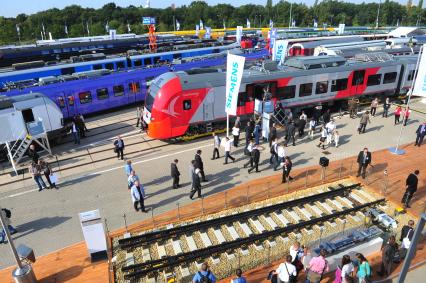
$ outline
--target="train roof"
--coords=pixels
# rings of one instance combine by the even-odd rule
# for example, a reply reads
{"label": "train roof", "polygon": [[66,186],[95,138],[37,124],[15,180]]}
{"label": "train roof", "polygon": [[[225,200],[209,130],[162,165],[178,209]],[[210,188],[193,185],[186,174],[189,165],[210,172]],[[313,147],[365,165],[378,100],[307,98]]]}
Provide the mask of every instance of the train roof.
{"label": "train roof", "polygon": [[315,66],[321,66],[319,65],[325,64],[329,67],[334,67],[338,66],[343,65],[345,64],[347,60],[343,57],[339,56],[327,55],[325,56],[306,56],[292,57],[288,59],[285,63],[285,66],[291,67],[295,68],[309,70],[307,69],[319,68]]}
{"label": "train roof", "polygon": [[27,93],[29,94],[25,94],[14,96],[10,96],[0,95],[0,109],[2,109],[13,108],[13,104],[17,102],[19,102],[33,99],[38,98],[46,98],[48,97],[41,93]]}
{"label": "train roof", "polygon": [[335,38],[316,40],[308,42],[298,43],[296,43],[292,45],[295,46],[296,44],[301,45],[303,45],[303,48],[314,48],[321,45],[328,44],[346,43],[349,42],[356,42],[363,41],[363,37],[359,36],[348,36],[346,37]]}

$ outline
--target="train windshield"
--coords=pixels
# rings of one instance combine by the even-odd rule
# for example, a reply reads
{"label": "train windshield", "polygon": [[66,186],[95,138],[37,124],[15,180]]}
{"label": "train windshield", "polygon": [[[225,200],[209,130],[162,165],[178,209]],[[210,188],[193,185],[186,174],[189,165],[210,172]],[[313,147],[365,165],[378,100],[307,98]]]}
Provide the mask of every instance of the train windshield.
{"label": "train windshield", "polygon": [[150,112],[152,112],[152,108],[154,103],[154,99],[160,89],[156,84],[152,82],[148,90],[148,92],[145,100],[145,105],[146,109]]}

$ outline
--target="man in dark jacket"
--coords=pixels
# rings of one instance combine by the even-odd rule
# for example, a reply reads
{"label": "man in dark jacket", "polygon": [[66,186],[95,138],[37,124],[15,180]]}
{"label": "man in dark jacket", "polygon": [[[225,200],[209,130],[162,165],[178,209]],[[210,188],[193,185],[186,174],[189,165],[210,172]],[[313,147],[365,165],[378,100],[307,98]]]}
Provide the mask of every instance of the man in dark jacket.
{"label": "man in dark jacket", "polygon": [[203,162],[201,156],[202,151],[201,150],[197,150],[195,157],[194,156],[195,163],[194,165],[195,169],[200,169],[200,173],[202,178],[202,182],[207,182],[207,178],[206,180],[205,176]]}
{"label": "man in dark jacket", "polygon": [[252,170],[256,169],[256,172],[261,172],[258,170],[258,166],[260,158],[260,152],[258,148],[258,145],[254,144],[253,147],[251,154],[252,158],[253,164],[249,170],[248,168],[248,173],[251,173]]}
{"label": "man in dark jacket", "polygon": [[247,125],[245,129],[245,135],[246,147],[247,147],[252,137],[252,133],[253,131],[251,126],[251,122],[249,122],[251,121],[247,122]]}
{"label": "man in dark jacket", "polygon": [[293,146],[297,145],[295,143],[295,133],[296,129],[294,123],[292,122],[290,122],[287,127],[287,137],[285,141],[285,146],[287,146],[291,139]]}
{"label": "man in dark jacket", "polygon": [[416,146],[420,147],[423,142],[424,138],[426,134],[426,122],[422,123],[424,124],[419,125],[418,129],[416,131],[417,136],[416,137],[415,146]]}
{"label": "man in dark jacket", "polygon": [[415,222],[413,220],[409,220],[408,223],[408,225],[404,225],[401,231],[401,235],[400,240],[402,242],[404,238],[408,237],[409,241],[410,239],[411,241],[414,234],[414,226]]}
{"label": "man in dark jacket", "polygon": [[191,191],[190,195],[190,199],[192,200],[195,193],[197,193],[198,198],[200,198],[202,197],[201,192],[201,177],[200,179],[201,172],[200,174],[201,170],[198,168],[196,168],[193,175],[193,188]]}
{"label": "man in dark jacket", "polygon": [[284,162],[283,166],[282,179],[282,183],[284,183],[287,181],[287,177],[290,181],[294,178],[290,177],[290,173],[292,168],[292,163],[290,157],[286,156]]}
{"label": "man in dark jacket", "polygon": [[403,203],[406,208],[410,208],[409,204],[415,192],[417,191],[418,181],[419,170],[415,170],[414,173],[410,173],[406,180],[406,190],[401,201],[401,203]]}
{"label": "man in dark jacket", "polygon": [[392,266],[395,255],[397,250],[397,246],[395,237],[393,234],[389,239],[388,243],[386,243],[382,250],[382,257],[381,270],[377,273],[381,276],[386,276],[386,277],[390,275],[392,271]]}
{"label": "man in dark jacket", "polygon": [[269,136],[269,147],[271,147],[272,143],[277,137],[277,132],[276,125],[277,124],[273,123],[270,129]]}
{"label": "man in dark jacket", "polygon": [[299,119],[297,123],[298,133],[299,137],[303,137],[304,133],[304,131],[306,124],[306,120],[304,119]]}
{"label": "man in dark jacket", "polygon": [[118,137],[117,135],[117,139],[114,141],[114,145],[115,149],[113,150],[117,153],[117,157],[119,160],[121,155],[121,160],[123,160],[124,150],[124,146],[125,148],[124,142],[119,135]]}
{"label": "man in dark jacket", "polygon": [[321,116],[321,108],[320,106],[316,106],[313,111],[313,118],[315,121],[317,126],[318,124],[319,126],[319,120]]}
{"label": "man in dark jacket", "polygon": [[330,111],[328,108],[325,113],[324,113],[322,117],[323,117],[324,124],[328,124],[326,123],[330,122],[331,116]]}
{"label": "man in dark jacket", "polygon": [[176,189],[181,186],[179,184],[179,179],[180,173],[177,167],[178,161],[178,159],[175,159],[173,163],[171,163],[171,175],[173,179],[173,189]]}
{"label": "man in dark jacket", "polygon": [[28,155],[32,160],[35,164],[38,164],[39,155],[36,150],[34,145],[32,144],[31,144],[29,149],[28,150]]}
{"label": "man in dark jacket", "polygon": [[357,162],[359,166],[357,176],[358,177],[361,175],[364,180],[365,178],[366,170],[369,164],[371,164],[371,152],[368,151],[368,148],[364,148],[364,150],[359,152],[357,160]]}

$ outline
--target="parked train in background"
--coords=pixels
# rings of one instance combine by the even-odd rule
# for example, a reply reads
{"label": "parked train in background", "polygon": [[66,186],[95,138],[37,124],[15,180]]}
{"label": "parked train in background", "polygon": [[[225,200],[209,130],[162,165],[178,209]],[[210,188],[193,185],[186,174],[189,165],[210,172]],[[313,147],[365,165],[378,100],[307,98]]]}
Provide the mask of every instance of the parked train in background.
{"label": "parked train in background", "polygon": [[[302,56],[289,58],[281,68],[269,62],[262,67],[252,67],[244,71],[238,99],[237,115],[241,116],[254,114],[255,99],[263,100],[264,88],[269,88],[274,105],[279,102],[284,108],[298,109],[309,108],[314,105],[339,103],[355,96],[375,95],[379,96],[392,95],[406,92],[410,86],[414,77],[417,56],[407,56],[393,57],[385,53],[357,54],[354,60],[348,60],[339,56]],[[160,139],[169,139],[185,135],[190,127],[197,127],[202,131],[208,123],[214,130],[216,123],[221,123],[226,118],[225,111],[225,96],[226,72],[219,72],[204,74],[189,74],[185,72],[165,73],[157,78],[151,83],[146,99],[144,110],[144,119],[148,126],[148,135],[153,138]]]}

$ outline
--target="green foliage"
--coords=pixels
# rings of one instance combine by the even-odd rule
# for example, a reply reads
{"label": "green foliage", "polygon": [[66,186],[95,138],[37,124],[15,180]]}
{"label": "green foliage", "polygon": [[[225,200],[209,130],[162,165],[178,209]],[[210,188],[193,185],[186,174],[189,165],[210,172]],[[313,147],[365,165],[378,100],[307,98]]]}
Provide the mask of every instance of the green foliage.
{"label": "green foliage", "polygon": [[[163,9],[145,8],[132,6],[126,7],[120,7],[113,3],[106,4],[101,9],[83,8],[77,5],[71,5],[61,10],[54,8],[31,15],[20,14],[15,18],[0,17],[0,44],[11,44],[19,41],[16,29],[17,23],[20,28],[21,42],[30,42],[41,38],[42,24],[46,30],[46,36],[50,32],[54,38],[62,38],[67,36],[63,27],[68,26],[69,37],[76,37],[87,36],[86,22],[89,24],[90,35],[99,35],[106,34],[105,26],[108,21],[110,29],[117,29],[117,33],[127,33],[127,23],[131,25],[131,32],[139,34],[147,32],[147,27],[142,25],[141,20],[143,16],[155,17],[157,21],[157,31],[168,31],[173,30],[173,15],[180,23],[182,29],[193,30],[202,18],[204,25],[214,28],[222,28],[224,19],[228,28],[246,24],[246,18],[250,20],[252,27],[267,26],[271,17],[276,26],[288,26],[289,22],[290,0],[281,0],[274,5],[272,0],[265,0],[265,6],[248,4],[237,7],[232,6],[232,2],[226,2],[213,6],[209,6],[206,1],[194,1],[188,5],[184,5],[173,10],[169,7]],[[315,1],[312,7],[293,1],[292,16],[297,26],[302,27],[312,26],[315,18],[320,27],[325,23],[329,26],[336,26],[340,23],[344,23],[348,26],[375,26],[378,2],[356,4],[334,0]],[[422,9],[424,0],[420,0],[417,7],[412,6],[413,0],[407,0],[407,4],[402,4],[389,0],[383,0],[380,12],[379,26],[394,26],[398,21],[400,25],[410,25],[423,24],[426,17],[426,9]]]}

